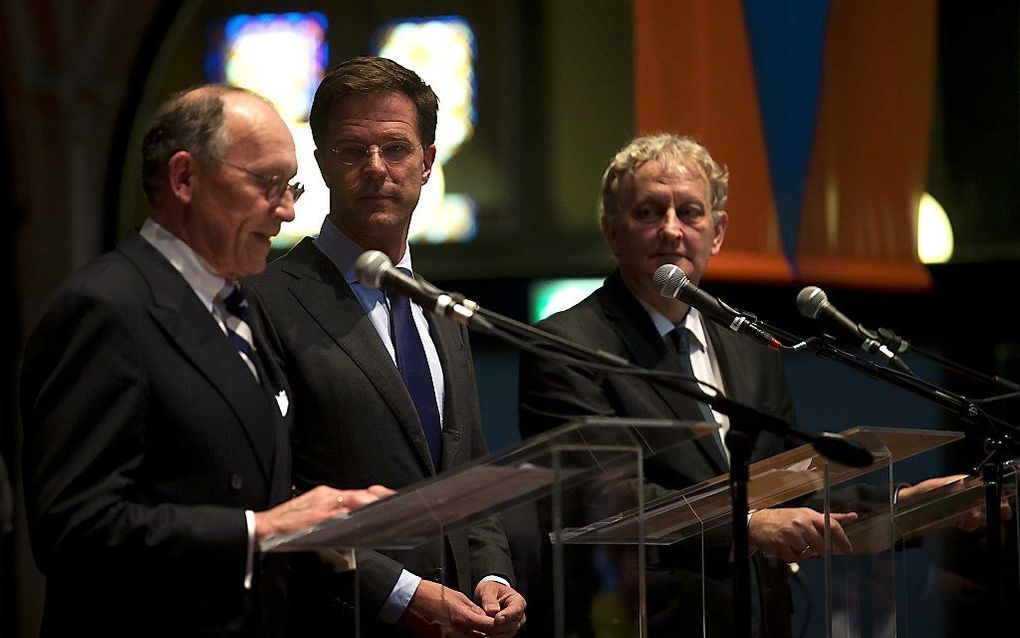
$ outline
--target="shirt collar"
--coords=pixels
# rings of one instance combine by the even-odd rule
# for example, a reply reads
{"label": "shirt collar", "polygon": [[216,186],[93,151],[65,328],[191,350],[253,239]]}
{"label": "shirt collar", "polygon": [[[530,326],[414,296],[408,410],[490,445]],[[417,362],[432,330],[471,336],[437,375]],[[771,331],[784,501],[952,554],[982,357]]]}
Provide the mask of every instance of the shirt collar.
{"label": "shirt collar", "polygon": [[[331,219],[327,216],[324,220],[319,235],[314,239],[315,244],[333,263],[349,285],[360,284],[354,266],[357,259],[366,249],[362,247],[335,226]],[[413,272],[409,245],[406,245],[403,256],[396,266]]]}
{"label": "shirt collar", "polygon": [[150,217],[146,219],[140,231],[141,236],[160,252],[181,275],[211,313],[214,299],[229,282],[214,271],[212,267],[185,242],[163,227]]}
{"label": "shirt collar", "polygon": [[707,340],[703,318],[702,314],[695,307],[690,307],[684,319],[678,325],[672,322],[660,312],[639,298],[637,298],[649,315],[660,336],[664,337],[675,329],[685,327],[690,331],[693,337],[692,344],[696,344],[700,349],[706,349]]}

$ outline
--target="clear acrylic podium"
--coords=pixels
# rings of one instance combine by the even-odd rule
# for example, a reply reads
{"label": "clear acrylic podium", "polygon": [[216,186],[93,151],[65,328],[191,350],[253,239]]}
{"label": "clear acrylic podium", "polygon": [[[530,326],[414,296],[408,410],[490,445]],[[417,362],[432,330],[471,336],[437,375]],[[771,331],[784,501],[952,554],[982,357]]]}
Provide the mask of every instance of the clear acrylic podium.
{"label": "clear acrylic podium", "polygon": [[[448,531],[472,525],[501,512],[506,516],[527,508],[538,513],[538,533],[556,539],[565,528],[583,527],[623,511],[645,511],[643,460],[716,431],[719,425],[707,423],[625,419],[585,419],[532,438],[516,446],[403,489],[391,497],[301,531],[265,539],[259,546],[263,552],[314,551],[326,559],[344,548],[366,548],[384,551],[433,547],[441,557],[446,555],[444,537]],[[552,610],[548,635],[562,636],[566,622],[565,600],[586,584],[568,578],[579,571],[613,584],[614,596],[594,600],[591,613],[610,623],[630,623],[635,635],[644,634],[645,558],[639,523],[637,541],[618,551],[571,551],[569,544],[546,544],[545,564],[552,564],[552,585],[529,592],[529,626],[535,608]],[[362,619],[356,614],[353,628],[338,628],[360,637]]]}
{"label": "clear acrylic podium", "polygon": [[[846,528],[856,554],[877,554],[894,547],[898,580],[897,599],[897,638],[925,637],[937,631],[946,635],[956,635],[969,628],[976,635],[997,635],[992,626],[1000,615],[1008,620],[1003,635],[1016,635],[1011,613],[1020,597],[1020,552],[1017,517],[1017,460],[1012,460],[1003,467],[1002,499],[1010,508],[1010,518],[1002,523],[1002,546],[998,556],[988,550],[985,526],[985,484],[980,476],[966,476],[896,505],[892,518],[892,537],[886,532],[889,521],[884,514],[863,517]],[[1002,583],[1002,601],[995,601],[991,579],[1000,575],[993,563],[997,556],[1000,563]]]}
{"label": "clear acrylic podium", "polygon": [[[872,539],[880,541],[865,550],[863,538],[854,543],[854,550],[845,556],[834,550],[828,532],[825,547],[811,550],[820,559],[802,562],[803,571],[817,571],[816,577],[824,584],[824,597],[815,606],[825,614],[806,635],[845,636],[894,636],[895,627],[895,583],[892,518],[894,491],[892,466],[896,462],[933,449],[962,437],[961,433],[906,429],[874,428],[852,428],[841,433],[863,444],[876,459],[869,468],[852,468],[830,462],[805,445],[750,465],[749,504],[752,511],[784,505],[813,507],[828,516],[833,512],[856,512],[867,522]],[[695,544],[689,553],[697,559],[700,544],[702,570],[707,568],[706,537],[732,524],[728,476],[722,475],[686,489],[667,493],[646,502],[643,510],[632,509],[590,524],[563,530],[559,541],[564,544],[674,546]]]}

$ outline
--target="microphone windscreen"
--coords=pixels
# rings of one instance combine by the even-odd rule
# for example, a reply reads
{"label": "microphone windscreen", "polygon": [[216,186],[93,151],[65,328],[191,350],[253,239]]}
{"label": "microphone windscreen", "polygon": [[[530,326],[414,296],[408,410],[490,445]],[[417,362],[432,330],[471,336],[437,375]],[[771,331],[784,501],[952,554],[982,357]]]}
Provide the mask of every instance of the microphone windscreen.
{"label": "microphone windscreen", "polygon": [[364,285],[374,289],[378,289],[382,282],[382,277],[384,272],[392,268],[392,262],[382,251],[370,250],[362,253],[355,262],[355,271],[360,282]]}
{"label": "microphone windscreen", "polygon": [[798,293],[796,301],[797,307],[800,313],[805,317],[813,319],[817,318],[821,312],[823,308],[828,302],[826,293],[821,289],[815,286],[809,286],[804,288]]}
{"label": "microphone windscreen", "polygon": [[814,449],[822,455],[831,460],[849,467],[866,468],[873,464],[875,459],[871,452],[859,442],[834,433],[824,432],[815,437],[812,442]]}
{"label": "microphone windscreen", "polygon": [[652,281],[654,286],[658,289],[661,296],[668,298],[677,298],[680,292],[689,279],[684,272],[679,266],[672,264],[666,264],[659,267],[653,274]]}

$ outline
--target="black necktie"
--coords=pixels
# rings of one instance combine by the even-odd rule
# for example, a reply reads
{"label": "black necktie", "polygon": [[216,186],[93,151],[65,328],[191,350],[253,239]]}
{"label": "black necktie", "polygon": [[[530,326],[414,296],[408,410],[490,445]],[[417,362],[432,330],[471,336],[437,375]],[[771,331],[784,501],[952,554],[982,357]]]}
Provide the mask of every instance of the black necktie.
{"label": "black necktie", "polygon": [[[692,381],[696,378],[693,369],[690,357],[690,343],[691,331],[687,328],[683,326],[678,326],[670,333],[673,338],[678,354],[678,361],[681,373],[691,378],[693,386],[700,390],[700,386]],[[715,424],[716,420],[708,404],[702,401],[696,402],[703,419],[707,422]]]}
{"label": "black necktie", "polygon": [[[415,323],[409,299],[400,294],[389,294],[392,334],[395,349],[398,369],[415,406],[423,429],[435,470],[439,473],[443,446],[440,415],[438,410],[433,382],[423,344]],[[405,268],[399,268],[403,274],[411,276],[410,271]]]}
{"label": "black necktie", "polygon": [[[677,349],[680,372],[690,378],[695,379],[693,368],[690,358],[690,342],[691,332],[686,326],[678,326],[670,333]],[[760,597],[760,588],[756,565],[752,560],[750,574],[751,614],[752,631],[756,633],[761,627],[763,618]],[[716,419],[709,406],[702,401],[697,401],[698,406],[704,420],[710,423],[717,423]],[[721,438],[721,432],[717,431],[713,436],[723,455],[723,459],[728,461],[728,457]]]}
{"label": "black necktie", "polygon": [[242,359],[258,381],[257,367],[255,363],[256,357],[251,330],[247,314],[247,303],[238,285],[228,284],[221,291],[219,295],[222,305],[226,312],[224,320],[228,337],[237,350]]}

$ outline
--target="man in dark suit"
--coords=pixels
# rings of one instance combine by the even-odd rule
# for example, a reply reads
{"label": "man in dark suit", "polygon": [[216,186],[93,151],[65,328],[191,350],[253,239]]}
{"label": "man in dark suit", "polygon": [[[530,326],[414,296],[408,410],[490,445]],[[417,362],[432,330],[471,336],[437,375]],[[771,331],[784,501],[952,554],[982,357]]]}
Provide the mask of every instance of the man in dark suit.
{"label": "man in dark suit", "polygon": [[[720,389],[728,397],[791,421],[793,410],[779,354],[704,319],[698,311],[678,300],[662,298],[652,283],[652,274],[663,264],[676,264],[695,282],[699,282],[710,258],[720,251],[729,221],[725,208],[729,173],[692,139],[665,134],[636,138],[615,156],[604,176],[601,201],[603,234],[619,266],[600,289],[579,304],[540,323],[539,327],[583,344],[620,355],[643,367],[687,374]],[[596,374],[584,368],[525,355],[520,366],[521,436],[532,436],[580,415],[622,416],[719,422],[724,431],[729,419],[667,385],[654,385],[630,376]],[[702,636],[701,597],[703,584],[707,601],[705,622],[708,636],[728,636],[734,633],[729,531],[707,541],[704,582],[696,567],[701,567],[700,548],[680,546],[653,553],[648,578],[648,610],[651,634]],[[809,508],[781,508],[755,512],[748,521],[758,586],[753,625],[762,635],[788,636],[790,608],[781,561],[794,561],[823,546],[823,515]],[[648,481],[674,490],[690,486],[728,471],[728,454],[718,435],[701,439],[649,459],[644,467]],[[758,439],[753,461],[784,451],[784,440],[764,432]],[[847,541],[839,524],[855,518],[854,514],[833,514],[833,535],[838,547]]]}
{"label": "man in dark suit", "polygon": [[270,104],[252,93],[231,87],[207,86],[177,94],[158,110],[143,143],[143,182],[153,211],[139,232],[131,231],[114,251],[95,260],[62,285],[28,343],[21,378],[25,486],[31,539],[37,562],[48,578],[42,635],[165,636],[283,635],[285,617],[281,556],[260,556],[256,543],[267,535],[298,530],[373,500],[386,490],[342,491],[322,486],[291,500],[290,449],[285,421],[290,417],[290,391],[283,379],[261,364],[260,344],[253,341],[236,279],[263,270],[272,235],[290,218],[301,186],[287,184],[297,167],[293,141],[287,128]]}
{"label": "man in dark suit", "polygon": [[[272,360],[291,380],[294,390],[294,473],[297,484],[355,485],[382,482],[399,489],[486,454],[468,337],[464,327],[426,315],[418,305],[359,284],[353,264],[364,249],[382,250],[398,267],[412,269],[407,237],[411,217],[436,156],[437,97],[416,74],[384,58],[355,58],[330,69],[315,93],[310,118],[317,162],[330,193],[330,210],[317,238],[306,238],[262,274],[249,280],[254,321],[267,336]],[[511,587],[512,571],[505,534],[495,520],[486,520],[415,551],[360,551],[357,555],[363,634],[375,636],[416,634],[429,635],[441,628],[452,636],[512,636],[524,621],[524,599]],[[333,631],[349,611],[350,593],[321,564],[305,566],[306,602],[324,619],[312,623],[321,631]]]}

